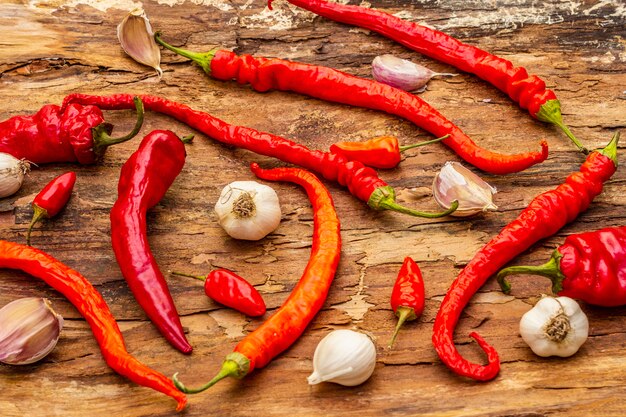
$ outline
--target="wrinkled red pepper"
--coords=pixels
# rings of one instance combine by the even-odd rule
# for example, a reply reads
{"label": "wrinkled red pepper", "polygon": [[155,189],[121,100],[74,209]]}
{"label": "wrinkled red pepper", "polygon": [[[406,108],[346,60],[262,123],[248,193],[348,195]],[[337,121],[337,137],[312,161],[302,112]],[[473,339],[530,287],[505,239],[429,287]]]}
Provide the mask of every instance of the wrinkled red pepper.
{"label": "wrinkled red pepper", "polygon": [[398,319],[395,330],[389,345],[391,348],[396,338],[399,331],[404,322],[415,320],[423,313],[425,302],[425,291],[423,278],[419,267],[412,258],[406,257],[400,270],[392,291],[390,303],[392,308]]}

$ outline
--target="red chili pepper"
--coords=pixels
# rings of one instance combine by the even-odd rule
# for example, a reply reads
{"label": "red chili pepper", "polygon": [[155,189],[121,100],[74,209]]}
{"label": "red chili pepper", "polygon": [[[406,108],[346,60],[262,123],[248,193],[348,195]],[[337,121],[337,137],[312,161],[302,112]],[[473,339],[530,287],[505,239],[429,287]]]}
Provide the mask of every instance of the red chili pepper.
{"label": "red chili pepper", "polygon": [[41,108],[36,114],[28,116],[15,116],[0,123],[0,152],[8,153],[19,159],[23,159],[36,164],[41,164],[61,162],[77,162],[81,164],[91,164],[96,162],[104,153],[109,146],[126,141],[134,137],[139,131],[143,122],[143,107],[141,102],[137,97],[134,106],[137,112],[137,121],[135,127],[129,134],[119,138],[112,138],[110,135],[114,126],[105,122],[101,110],[95,106],[88,105],[72,104],[61,108],[55,105],[47,105]]}
{"label": "red chili pepper", "polygon": [[514,266],[503,269],[497,274],[497,279],[504,293],[510,293],[510,285],[504,277],[515,274],[532,274],[539,275],[552,279],[552,291],[556,294],[581,300],[591,304],[609,307],[626,305],[626,281],[624,275],[626,268],[626,226],[621,227],[607,228],[591,232],[571,235],[566,238],[564,244],[555,250],[551,258],[546,264],[539,266]]}
{"label": "red chili pepper", "polygon": [[515,155],[502,155],[481,148],[456,126],[431,106],[416,95],[372,80],[360,78],[330,68],[299,63],[278,59],[256,58],[248,55],[238,56],[232,52],[223,50],[215,50],[205,53],[195,53],[179,49],[164,43],[157,35],[156,40],[168,48],[195,61],[209,74],[219,80],[236,80],[242,84],[248,83],[257,91],[263,92],[273,89],[284,91],[291,91],[328,101],[383,111],[406,119],[438,137],[449,135],[442,141],[469,163],[487,172],[494,174],[504,174],[521,171],[546,159],[548,154],[547,142],[541,141],[542,151]]}
{"label": "red chili pepper", "polygon": [[70,268],[46,253],[34,248],[7,241],[0,241],[0,268],[7,268],[20,270],[42,280],[65,296],[76,308],[88,323],[99,346],[106,363],[117,373],[140,385],[148,387],[168,395],[178,402],[177,411],[185,408],[187,401],[186,396],[176,389],[172,381],[160,373],[143,364],[127,352],[122,334],[113,316],[101,294],[78,272]]}
{"label": "red chili pepper", "polygon": [[603,184],[616,172],[617,162],[617,145],[620,134],[616,134],[605,148],[590,153],[578,172],[569,175],[564,184],[559,185],[556,189],[545,192],[534,198],[516,219],[503,228],[501,232],[482,248],[465,267],[452,284],[440,306],[434,325],[433,343],[440,358],[449,368],[460,375],[484,381],[495,378],[499,371],[499,358],[495,349],[474,332],[469,335],[475,339],[488,356],[488,365],[479,365],[464,359],[456,349],[453,339],[454,330],[464,308],[472,297],[486,281],[508,262],[538,241],[554,234],[566,224],[576,219],[579,214],[587,209],[594,198],[602,192]]}
{"label": "red chili pepper", "polygon": [[233,353],[228,354],[218,375],[205,385],[196,389],[186,388],[174,375],[173,379],[176,386],[182,391],[188,393],[196,393],[206,390],[223,378],[230,376],[242,378],[257,368],[263,368],[275,357],[294,343],[324,304],[339,262],[341,247],[340,224],[330,195],[324,186],[312,173],[296,168],[280,168],[268,170],[261,169],[257,164],[252,164],[251,169],[260,178],[272,181],[291,181],[304,187],[313,206],[314,218],[314,226],[312,248],[309,261],[301,278],[286,301],[268,320],[238,343]]}
{"label": "red chili pepper", "polygon": [[211,270],[206,278],[177,272],[171,274],[195,278],[205,282],[204,288],[207,296],[217,302],[221,304],[234,309],[250,317],[256,317],[264,315],[266,311],[266,305],[261,295],[250,283],[240,276],[231,271],[224,269]]}
{"label": "red chili pepper", "polygon": [[165,338],[176,348],[184,353],[191,353],[192,348],[185,336],[177,311],[163,275],[151,251],[147,237],[146,212],[160,201],[184,166],[186,154],[183,141],[170,131],[154,130],[143,139],[137,151],[133,153],[121,169],[118,191],[118,198],[113,206],[110,214],[112,247],[123,275],[137,301]]}
{"label": "red chili pepper", "polygon": [[390,343],[388,347],[392,347],[400,329],[404,322],[415,320],[421,315],[424,309],[425,299],[425,292],[423,278],[418,265],[410,257],[406,257],[400,270],[391,295],[391,306],[394,312],[399,319]]}
{"label": "red chili pepper", "polygon": [[73,172],[69,172],[57,177],[48,183],[37,195],[33,201],[32,205],[34,213],[27,232],[27,245],[30,246],[30,239],[33,226],[42,219],[47,218],[51,218],[57,215],[66,205],[71,195],[76,179],[76,174]]}
{"label": "red chili pepper", "polygon": [[[523,109],[527,109],[532,116],[541,121],[551,123],[559,127],[581,151],[588,153],[587,149],[576,139],[567,126],[563,123],[560,104],[554,92],[546,88],[545,82],[535,75],[529,75],[524,67],[515,67],[510,61],[491,54],[481,49],[464,43],[444,33],[414,22],[410,22],[385,12],[358,6],[319,0],[287,0],[292,4],[332,20],[374,31],[413,50],[469,73],[476,75],[505,93]],[[273,0],[267,0],[270,9]]]}
{"label": "red chili pepper", "polygon": [[[281,137],[240,126],[234,126],[203,112],[192,109],[185,105],[156,96],[140,96],[147,109],[168,115],[220,142],[252,151],[262,155],[274,157],[319,173],[325,178],[346,186],[353,195],[365,202],[374,210],[391,210],[414,216],[431,218],[442,217],[451,213],[458,207],[458,202],[454,202],[448,210],[437,213],[421,212],[399,205],[395,199],[395,190],[378,177],[377,172],[357,161],[350,161],[340,155],[314,150]],[[95,104],[104,109],[127,109],[131,104],[131,96],[123,94],[108,96],[94,96],[79,94],[71,94],[64,99],[64,106],[74,102],[85,104]]]}

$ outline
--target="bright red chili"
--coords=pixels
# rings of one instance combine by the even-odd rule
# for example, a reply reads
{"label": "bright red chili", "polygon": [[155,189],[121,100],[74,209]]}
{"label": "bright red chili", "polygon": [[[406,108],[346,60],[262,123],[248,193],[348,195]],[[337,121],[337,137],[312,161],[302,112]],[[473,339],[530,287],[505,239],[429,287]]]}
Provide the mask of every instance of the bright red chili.
{"label": "bright red chili", "polygon": [[[559,100],[553,91],[546,88],[545,82],[535,75],[529,75],[524,67],[515,67],[510,61],[491,54],[481,49],[464,43],[444,33],[414,22],[409,22],[385,12],[354,5],[350,5],[322,0],[287,0],[291,3],[331,20],[367,29],[378,33],[422,54],[478,76],[505,93],[523,109],[527,109],[532,116],[541,121],[551,123],[559,127],[581,151],[587,153],[586,149],[575,137],[563,122]],[[267,0],[270,8],[273,0]]]}
{"label": "bright red chili", "polygon": [[28,116],[15,116],[0,123],[0,152],[8,153],[19,159],[23,159],[36,164],[41,164],[63,162],[77,162],[81,164],[91,164],[96,162],[104,153],[107,147],[130,139],[138,133],[143,122],[143,106],[137,97],[134,106],[137,112],[137,121],[135,127],[129,134],[119,138],[110,137],[113,127],[110,123],[105,123],[101,109],[91,105],[83,106],[79,104],[74,104],[61,108],[55,105],[47,105],[41,108],[36,114]]}
{"label": "bright red chili", "polygon": [[27,245],[30,245],[31,232],[34,225],[39,221],[45,218],[51,218],[57,215],[66,205],[71,195],[76,179],[76,174],[73,172],[68,172],[57,177],[51,181],[37,194],[32,203],[34,213],[27,232]]}
{"label": "bright red chili", "polygon": [[113,206],[110,214],[112,247],[123,275],[136,300],[165,338],[176,348],[184,353],[191,353],[192,348],[185,336],[177,311],[163,275],[151,251],[147,237],[146,212],[160,201],[184,166],[186,153],[183,141],[170,131],[154,130],[143,139],[137,151],[133,153],[121,169],[118,191],[118,198]]}
{"label": "bright red chili", "polygon": [[447,136],[443,142],[469,163],[487,172],[494,174],[504,174],[521,171],[546,159],[548,154],[547,142],[541,141],[542,151],[515,155],[502,155],[481,148],[456,126],[418,96],[382,83],[350,75],[330,68],[299,63],[278,59],[256,58],[248,55],[238,56],[232,52],[223,50],[213,50],[207,53],[195,53],[182,50],[166,44],[157,35],[156,40],[168,48],[197,62],[208,74],[220,80],[236,80],[242,84],[249,83],[255,90],[263,92],[273,89],[295,92],[324,100],[383,111],[406,119],[438,137]]}
{"label": "bright red chili", "polygon": [[571,235],[566,238],[564,244],[555,250],[551,258],[546,264],[539,266],[514,266],[503,269],[497,274],[497,280],[505,293],[510,293],[510,286],[504,277],[515,274],[531,274],[540,275],[551,279],[553,292],[561,296],[566,296],[584,301],[591,304],[609,307],[626,305],[626,226],[601,229],[596,231]]}
{"label": "bright red chili", "polygon": [[464,359],[456,349],[453,339],[454,330],[464,308],[472,297],[486,281],[508,262],[538,241],[554,234],[566,224],[576,219],[579,214],[587,209],[594,198],[601,193],[604,184],[617,169],[617,145],[620,134],[616,134],[608,145],[604,148],[590,153],[578,172],[570,174],[564,182],[555,189],[543,193],[534,198],[518,217],[502,229],[500,233],[482,248],[465,267],[452,284],[442,302],[436,317],[434,326],[433,343],[440,358],[449,368],[460,375],[483,381],[495,378],[499,371],[499,358],[496,350],[474,332],[469,335],[475,339],[488,356],[488,365],[479,365]]}
{"label": "bright red chili", "polygon": [[168,395],[178,402],[177,411],[185,408],[187,401],[186,396],[177,389],[170,379],[145,365],[127,352],[122,334],[113,316],[101,294],[92,286],[84,276],[42,251],[34,248],[7,241],[0,241],[0,268],[7,268],[20,270],[42,280],[65,296],[85,319],[89,325],[107,364],[117,373],[140,385],[148,387]]}
{"label": "bright red chili", "polygon": [[198,276],[176,272],[172,272],[172,274],[194,278],[204,281],[204,286],[205,292],[208,297],[221,304],[234,309],[250,317],[255,317],[262,316],[266,311],[266,305],[260,293],[247,281],[242,277],[229,270],[223,269],[217,269],[209,272],[207,277]]}
{"label": "bright red chili", "polygon": [[404,322],[415,320],[423,313],[425,301],[425,291],[423,278],[419,267],[412,258],[406,257],[400,270],[392,291],[391,298],[391,306],[398,319],[394,333],[388,347],[392,347],[400,329]]}
{"label": "bright red chili", "polygon": [[[319,173],[323,177],[347,187],[352,194],[366,203],[375,210],[391,210],[414,216],[433,218],[445,216],[457,209],[458,203],[454,202],[449,210],[437,213],[421,212],[399,205],[395,199],[395,190],[378,177],[377,172],[357,161],[349,161],[343,156],[311,149],[284,138],[245,127],[231,125],[204,112],[198,111],[179,103],[155,96],[140,96],[147,109],[168,115],[220,142],[252,151],[262,155],[274,157]],[[122,94],[107,96],[94,96],[79,94],[71,94],[64,99],[64,106],[74,102],[97,105],[104,109],[127,109],[132,104],[130,95]]]}
{"label": "bright red chili", "polygon": [[257,368],[263,368],[275,357],[294,343],[324,304],[339,262],[341,247],[340,224],[330,194],[314,174],[298,168],[280,168],[268,170],[261,169],[257,164],[252,164],[251,169],[260,178],[272,181],[291,181],[304,187],[313,206],[314,220],[313,240],[310,259],[300,280],[284,303],[268,320],[238,343],[233,353],[228,354],[218,375],[205,385],[196,389],[188,389],[174,376],[174,382],[181,391],[188,393],[196,393],[206,390],[223,378],[230,376],[242,378]]}

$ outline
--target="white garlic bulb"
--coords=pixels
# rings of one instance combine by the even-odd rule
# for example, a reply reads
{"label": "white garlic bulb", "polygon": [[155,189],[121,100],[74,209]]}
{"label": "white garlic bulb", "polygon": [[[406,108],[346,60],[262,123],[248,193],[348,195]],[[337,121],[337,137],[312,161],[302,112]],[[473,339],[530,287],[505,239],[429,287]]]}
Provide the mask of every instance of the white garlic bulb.
{"label": "white garlic bulb", "polygon": [[568,357],[577,352],[588,336],[589,324],[586,316],[576,301],[568,297],[544,297],[530,310],[522,316],[520,323],[520,333],[523,339],[535,354],[542,357],[555,356]]}
{"label": "white garlic bulb", "polygon": [[154,38],[154,34],[150,23],[144,10],[140,8],[130,12],[117,27],[117,33],[118,39],[122,48],[131,58],[140,63],[151,67],[155,69],[160,78],[163,72],[160,66],[161,59],[160,50]]}
{"label": "white garlic bulb", "polygon": [[20,189],[23,183],[25,175],[30,171],[30,165],[27,161],[18,159],[12,155],[5,153],[0,153],[0,198],[6,197],[14,194]]}
{"label": "white garlic bulb", "polygon": [[363,333],[350,330],[334,330],[320,341],[314,353],[313,364],[314,371],[307,379],[309,384],[313,385],[323,382],[331,382],[346,386],[356,386],[366,381],[373,373],[376,362],[376,348],[370,337]]}
{"label": "white garlic bulb", "polygon": [[281,210],[277,194],[271,187],[254,181],[235,181],[224,187],[215,206],[215,211],[219,219],[219,223],[230,236],[237,239],[250,240],[258,240],[264,237],[278,227],[281,219]]}

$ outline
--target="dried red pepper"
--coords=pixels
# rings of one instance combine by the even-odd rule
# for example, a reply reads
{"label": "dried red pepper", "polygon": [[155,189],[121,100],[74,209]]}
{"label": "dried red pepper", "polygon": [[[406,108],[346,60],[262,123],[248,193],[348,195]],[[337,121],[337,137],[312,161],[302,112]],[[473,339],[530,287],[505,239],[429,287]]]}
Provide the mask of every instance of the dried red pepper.
{"label": "dried red pepper", "polygon": [[455,327],[464,308],[472,297],[486,281],[508,262],[538,241],[554,234],[566,224],[574,220],[582,212],[586,210],[594,198],[601,193],[604,184],[617,169],[617,145],[620,134],[616,134],[608,145],[604,148],[590,153],[578,172],[570,174],[563,184],[534,198],[516,219],[503,228],[501,232],[482,248],[465,267],[452,284],[442,302],[436,317],[434,326],[433,343],[440,358],[450,369],[460,375],[483,381],[495,378],[499,371],[499,358],[496,350],[474,331],[470,335],[487,354],[489,365],[481,365],[470,362],[462,357],[454,345],[453,336]]}
{"label": "dried red pepper", "polygon": [[0,241],[0,268],[16,269],[41,279],[68,299],[88,323],[99,346],[106,363],[117,373],[140,385],[148,387],[168,395],[178,402],[177,411],[185,408],[187,401],[187,397],[175,387],[171,380],[160,373],[146,366],[130,354],[126,349],[122,334],[113,316],[101,294],[92,286],[84,276],[44,252],[34,248],[7,241]]}
{"label": "dried red pepper", "polygon": [[[179,103],[155,96],[140,96],[147,109],[170,116],[220,142],[252,151],[262,155],[274,157],[286,162],[317,172],[325,178],[346,186],[353,195],[365,202],[374,210],[390,210],[414,216],[433,218],[442,217],[451,213],[458,207],[458,202],[454,201],[449,210],[435,213],[417,211],[400,205],[395,201],[395,190],[378,177],[377,172],[357,161],[350,161],[340,155],[314,150],[281,137],[240,126],[233,126],[204,112],[198,111]],[[79,94],[71,94],[64,99],[64,106],[76,102],[83,104],[93,104],[104,109],[127,109],[131,104],[131,96],[123,94],[107,96],[95,96]]]}
{"label": "dried red pepper", "polygon": [[257,91],[264,92],[272,89],[295,92],[328,101],[384,111],[406,119],[438,137],[449,135],[442,141],[469,163],[487,172],[494,174],[504,174],[521,171],[546,159],[548,154],[547,142],[541,141],[542,151],[515,155],[502,155],[481,148],[456,126],[418,96],[382,83],[350,75],[330,68],[299,63],[278,59],[256,58],[249,55],[238,56],[232,52],[223,50],[213,50],[206,53],[193,53],[176,48],[165,43],[157,35],[156,40],[168,48],[196,62],[209,74],[218,80],[229,80],[233,79],[242,84],[248,83]]}
{"label": "dried red pepper", "polygon": [[147,237],[146,212],[160,201],[184,166],[186,153],[183,141],[170,131],[156,130],[144,137],[137,151],[133,153],[121,169],[118,191],[118,198],[113,206],[110,214],[112,247],[123,275],[138,303],[165,338],[176,348],[184,353],[191,353],[192,348],[185,336],[177,311],[163,275],[151,251]]}
{"label": "dried red pepper", "polygon": [[206,390],[223,378],[230,376],[238,378],[244,377],[255,369],[264,367],[275,357],[295,342],[323,305],[332,282],[339,262],[341,247],[340,224],[330,195],[324,186],[312,173],[296,168],[280,168],[268,170],[261,169],[257,164],[252,164],[251,169],[260,178],[272,181],[291,181],[304,187],[313,206],[314,220],[313,242],[309,261],[300,280],[284,303],[268,320],[238,343],[233,353],[228,354],[218,375],[205,385],[196,389],[187,388],[174,376],[174,382],[181,391],[188,393],[196,393]]}
{"label": "dried red pepper", "polygon": [[556,294],[581,300],[591,304],[609,307],[625,305],[626,299],[626,226],[601,229],[596,231],[571,235],[566,238],[564,244],[556,249],[547,263],[540,266],[514,266],[503,269],[497,274],[497,280],[505,293],[510,293],[510,285],[504,277],[515,274],[530,274],[539,275],[552,279],[552,291]]}
{"label": "dried red pepper", "polygon": [[391,298],[391,306],[398,319],[394,333],[388,347],[392,347],[400,329],[404,322],[415,320],[421,315],[424,309],[425,299],[425,291],[423,278],[419,267],[412,258],[406,257],[400,270],[392,291]]}
{"label": "dried red pepper", "polygon": [[[545,82],[536,75],[529,75],[524,67],[515,67],[510,61],[491,54],[479,48],[464,43],[444,33],[417,23],[407,21],[385,12],[358,6],[319,0],[287,0],[292,4],[303,8],[326,18],[342,23],[356,26],[376,32],[422,54],[478,76],[505,93],[523,109],[527,109],[532,116],[541,121],[551,123],[559,127],[581,151],[588,153],[586,149],[563,122],[560,103],[553,91],[546,88]],[[270,8],[273,0],[267,0]]]}
{"label": "dried red pepper", "polygon": [[119,138],[110,137],[113,127],[110,123],[105,123],[101,109],[91,105],[83,106],[77,103],[66,106],[47,105],[41,108],[36,114],[28,116],[15,116],[0,123],[0,152],[8,153],[19,159],[23,159],[36,164],[41,164],[61,162],[77,162],[81,164],[91,164],[96,162],[104,153],[107,147],[126,141],[134,137],[139,131],[143,122],[143,107],[141,102],[137,97],[134,103],[137,113],[137,121],[135,126],[129,134]]}
{"label": "dried red pepper", "polygon": [[34,225],[39,221],[45,218],[51,218],[57,215],[66,205],[71,195],[76,179],[76,174],[73,172],[68,172],[57,177],[48,183],[36,196],[32,203],[34,213],[27,232],[27,245],[30,245],[31,232]]}

